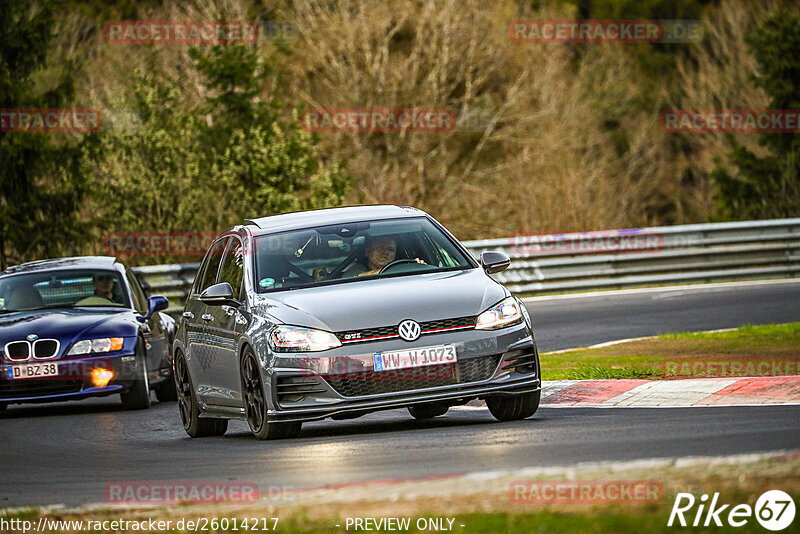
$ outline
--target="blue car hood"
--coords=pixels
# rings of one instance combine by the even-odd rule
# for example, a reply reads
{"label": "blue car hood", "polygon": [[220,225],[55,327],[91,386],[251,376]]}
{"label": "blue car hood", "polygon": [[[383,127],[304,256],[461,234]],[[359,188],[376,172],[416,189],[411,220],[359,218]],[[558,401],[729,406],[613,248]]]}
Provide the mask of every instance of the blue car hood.
{"label": "blue car hood", "polygon": [[57,309],[30,311],[23,311],[0,314],[0,351],[8,342],[23,340],[30,334],[35,334],[41,339],[56,339],[60,341],[62,355],[73,342],[82,339],[106,337],[133,337],[137,335],[138,323],[132,310],[91,310],[83,309]]}
{"label": "blue car hood", "polygon": [[470,316],[475,316],[510,295],[507,290],[488,276],[480,269],[414,275],[372,280],[362,280],[346,283],[267,294],[259,297],[258,301],[271,316],[281,323],[322,329],[335,332],[400,324],[403,319],[413,319],[419,322]]}

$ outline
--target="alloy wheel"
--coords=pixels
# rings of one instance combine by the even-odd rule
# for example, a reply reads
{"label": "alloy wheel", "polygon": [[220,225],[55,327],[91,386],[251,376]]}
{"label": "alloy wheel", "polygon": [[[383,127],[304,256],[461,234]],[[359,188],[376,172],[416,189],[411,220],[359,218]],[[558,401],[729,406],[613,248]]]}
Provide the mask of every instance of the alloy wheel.
{"label": "alloy wheel", "polygon": [[244,393],[246,414],[248,423],[253,432],[258,432],[264,424],[265,402],[264,394],[258,367],[252,355],[248,355],[244,361],[243,370]]}
{"label": "alloy wheel", "polygon": [[188,368],[184,358],[181,356],[176,359],[175,366],[176,367],[175,374],[179,408],[182,421],[184,428],[188,428],[191,423],[192,405],[191,390],[188,374]]}

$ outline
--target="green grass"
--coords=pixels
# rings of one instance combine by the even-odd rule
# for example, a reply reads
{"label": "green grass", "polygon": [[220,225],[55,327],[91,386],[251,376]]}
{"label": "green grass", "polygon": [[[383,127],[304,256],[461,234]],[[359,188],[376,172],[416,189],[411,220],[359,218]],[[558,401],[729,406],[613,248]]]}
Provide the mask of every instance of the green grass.
{"label": "green grass", "polygon": [[39,517],[41,513],[39,509],[31,507],[32,508],[19,508],[3,510],[0,510],[0,519],[8,520],[13,519],[28,520]]}
{"label": "green grass", "polygon": [[[667,526],[669,511],[662,506],[651,505],[625,510],[614,507],[598,507],[589,511],[573,512],[558,512],[545,509],[534,512],[511,513],[505,512],[456,514],[452,532],[456,534],[522,534],[541,533],[545,534],[578,533],[617,534],[646,532],[651,533],[671,533],[682,530],[694,532],[735,532],[740,533],[765,532],[752,517],[745,526],[735,529],[727,526],[711,528],[684,528]],[[343,520],[332,518],[326,521],[286,521],[278,529],[284,533],[316,533],[345,532]],[[418,517],[455,517],[445,511],[439,514],[425,514],[411,517],[411,528],[405,532],[413,533],[434,531],[417,530],[415,523]],[[337,524],[342,525],[341,529],[331,527]]]}
{"label": "green grass", "polygon": [[[648,379],[681,378],[692,376],[744,376],[745,372],[738,374],[725,370],[725,364],[729,370],[732,364],[741,364],[743,369],[749,364],[757,364],[761,362],[783,362],[783,369],[789,369],[788,374],[794,374],[800,362],[800,322],[787,324],[756,326],[749,325],[734,330],[715,333],[666,333],[651,339],[636,341],[595,349],[582,349],[561,353],[545,353],[541,355],[542,375],[545,380],[572,379]],[[694,369],[695,364],[701,364],[699,371]],[[693,369],[688,376],[685,369]]]}
{"label": "green grass", "polygon": [[[588,511],[560,512],[545,509],[515,513],[501,511],[497,512],[451,514],[444,510],[438,514],[391,515],[390,517],[410,518],[410,528],[399,532],[418,533],[436,532],[434,530],[418,530],[415,523],[421,517],[454,519],[451,532],[458,534],[523,534],[540,533],[544,534],[579,533],[595,534],[656,533],[673,533],[681,527],[667,527],[669,512],[664,506],[650,505],[631,509],[622,509],[614,506],[596,507]],[[305,517],[290,516],[280,519],[276,532],[287,534],[328,534],[332,532],[346,532],[344,518],[312,519]],[[754,519],[750,518],[745,526],[735,529],[726,526],[706,529],[688,527],[683,529],[693,532],[742,533],[765,532]],[[184,532],[172,529],[160,534],[178,534]],[[215,534],[236,531],[208,530]],[[369,532],[397,532],[399,531],[369,530]],[[349,532],[358,532],[351,525]],[[385,515],[374,514],[378,520]],[[360,515],[352,517],[365,517]]]}
{"label": "green grass", "polygon": [[657,339],[711,339],[720,341],[725,340],[737,341],[742,340],[754,342],[768,342],[774,339],[779,339],[787,337],[800,337],[800,323],[786,323],[788,324],[768,325],[748,325],[729,331],[713,333],[675,333],[673,332],[660,334]]}
{"label": "green grass", "polygon": [[660,370],[650,367],[628,367],[618,368],[606,367],[596,364],[591,364],[587,365],[581,364],[568,372],[568,379],[578,380],[585,379],[646,379],[659,376]]}

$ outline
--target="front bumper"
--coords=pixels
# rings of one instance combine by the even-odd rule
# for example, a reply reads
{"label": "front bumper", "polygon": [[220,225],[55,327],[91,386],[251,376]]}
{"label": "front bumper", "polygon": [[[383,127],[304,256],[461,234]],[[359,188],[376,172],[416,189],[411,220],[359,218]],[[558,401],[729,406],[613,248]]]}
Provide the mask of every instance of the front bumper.
{"label": "front bumper", "polygon": [[[3,362],[0,374],[0,402],[5,404],[20,403],[41,403],[83,399],[90,397],[104,396],[122,392],[128,389],[136,376],[136,364],[134,352],[127,352],[123,350],[113,355],[107,355],[46,361],[35,360],[31,362]],[[7,367],[11,365],[23,365],[27,363],[52,363],[58,365],[58,375],[52,378],[7,379]],[[100,387],[94,386],[91,381],[91,369],[104,368],[114,371],[114,377],[106,386]]]}
{"label": "front bumper", "polygon": [[[275,365],[266,369],[266,380],[269,403],[268,418],[272,421],[310,421],[335,416],[343,418],[373,411],[397,408],[422,403],[439,402],[451,405],[463,404],[472,399],[496,395],[512,395],[535,392],[541,389],[541,381],[538,354],[530,329],[524,324],[502,330],[489,332],[473,330],[424,336],[413,343],[396,341],[365,343],[360,346],[342,347],[324,356],[281,355],[275,359]],[[455,345],[459,363],[446,366],[419,367],[389,375],[373,371],[373,353],[432,346],[446,344]]]}

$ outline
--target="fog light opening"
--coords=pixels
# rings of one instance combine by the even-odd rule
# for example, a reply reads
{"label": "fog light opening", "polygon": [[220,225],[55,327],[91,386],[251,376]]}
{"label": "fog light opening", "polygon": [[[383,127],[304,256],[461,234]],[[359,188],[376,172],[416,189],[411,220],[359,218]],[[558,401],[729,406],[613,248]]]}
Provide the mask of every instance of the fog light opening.
{"label": "fog light opening", "polygon": [[114,375],[113,371],[102,368],[92,369],[91,376],[92,384],[96,387],[105,387],[110,381]]}

